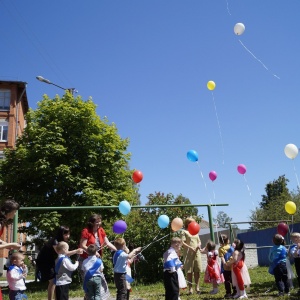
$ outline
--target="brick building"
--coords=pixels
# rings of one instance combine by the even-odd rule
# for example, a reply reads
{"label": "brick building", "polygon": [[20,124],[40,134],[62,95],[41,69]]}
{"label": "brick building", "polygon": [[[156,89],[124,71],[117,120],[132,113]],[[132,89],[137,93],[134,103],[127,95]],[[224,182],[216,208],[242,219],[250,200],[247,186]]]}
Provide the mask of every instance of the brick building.
{"label": "brick building", "polygon": [[[17,139],[22,133],[26,125],[24,117],[28,110],[28,103],[26,89],[26,82],[16,81],[0,81],[0,160],[4,159],[4,155],[3,150],[6,148],[14,148],[16,144]],[[9,225],[7,229],[5,229],[1,238],[3,240],[7,242],[11,242],[13,237],[13,230],[12,225]],[[3,268],[3,264],[4,264],[8,255],[8,250],[0,250],[0,273],[2,273]],[[26,238],[22,233],[18,238],[18,242],[25,242]],[[25,247],[21,250],[26,250]]]}

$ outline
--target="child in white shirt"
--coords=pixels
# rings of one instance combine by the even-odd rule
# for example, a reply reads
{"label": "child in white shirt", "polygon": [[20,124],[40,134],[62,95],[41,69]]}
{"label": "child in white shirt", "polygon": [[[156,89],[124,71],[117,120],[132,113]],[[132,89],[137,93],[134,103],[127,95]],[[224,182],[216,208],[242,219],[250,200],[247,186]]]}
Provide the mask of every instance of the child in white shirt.
{"label": "child in white shirt", "polygon": [[70,284],[72,281],[72,272],[76,270],[79,264],[77,260],[74,264],[73,264],[69,257],[65,255],[67,253],[69,249],[69,245],[65,242],[59,242],[56,247],[56,250],[58,254],[58,258],[56,259],[55,266],[55,271],[56,275],[55,279],[56,291],[56,300],[60,300],[69,299],[69,290]]}
{"label": "child in white shirt", "polygon": [[11,265],[9,267],[6,275],[9,286],[9,299],[12,300],[21,299],[23,295],[24,295],[26,299],[28,297],[23,293],[26,289],[25,282],[25,278],[27,275],[27,269],[25,265],[24,264],[24,255],[18,252],[16,252],[11,255],[10,260]]}

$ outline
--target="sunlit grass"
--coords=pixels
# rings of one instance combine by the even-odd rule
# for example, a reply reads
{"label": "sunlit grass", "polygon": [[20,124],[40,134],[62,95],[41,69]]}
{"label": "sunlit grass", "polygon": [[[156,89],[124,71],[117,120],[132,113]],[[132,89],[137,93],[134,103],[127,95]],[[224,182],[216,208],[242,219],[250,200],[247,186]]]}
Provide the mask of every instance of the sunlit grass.
{"label": "sunlit grass", "polygon": [[[250,288],[247,292],[249,299],[262,299],[266,300],[271,299],[286,299],[283,297],[279,298],[277,296],[278,292],[275,285],[274,277],[268,273],[268,267],[258,267],[250,270],[249,271],[252,283]],[[164,288],[162,282],[155,284],[146,285],[140,284],[137,279],[133,284],[130,299],[135,300],[141,299],[154,300],[164,300]],[[188,296],[186,291],[181,291],[180,298],[184,300],[203,299],[207,300],[212,299],[222,299],[225,293],[224,284],[221,284],[219,288],[219,293],[216,295],[210,295],[211,285],[203,283],[203,272],[201,275],[201,295],[195,295],[195,294]],[[33,300],[43,300],[47,298],[47,283],[31,282],[27,284],[27,291],[28,299]],[[82,300],[84,295],[81,284],[72,284],[70,290],[70,299],[77,297],[81,297]],[[113,284],[109,282],[109,289],[113,299],[115,299],[115,288]],[[296,295],[297,289],[291,291],[291,296],[286,298],[287,299],[300,299],[300,297]],[[4,287],[3,291],[5,300],[9,300],[7,295],[8,289]],[[297,287],[296,279],[293,284]]]}

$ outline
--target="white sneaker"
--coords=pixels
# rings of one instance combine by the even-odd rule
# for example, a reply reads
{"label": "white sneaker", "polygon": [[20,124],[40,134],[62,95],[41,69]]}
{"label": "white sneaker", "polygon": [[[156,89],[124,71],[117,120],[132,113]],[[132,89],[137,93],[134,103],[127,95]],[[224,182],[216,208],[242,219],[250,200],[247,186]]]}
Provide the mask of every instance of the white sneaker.
{"label": "white sneaker", "polygon": [[240,297],[240,295],[238,293],[234,295],[233,298],[236,299]]}
{"label": "white sneaker", "polygon": [[237,299],[245,299],[249,297],[245,294],[241,296]]}
{"label": "white sneaker", "polygon": [[210,294],[217,294],[219,292],[218,289],[212,289],[214,290],[210,291]]}

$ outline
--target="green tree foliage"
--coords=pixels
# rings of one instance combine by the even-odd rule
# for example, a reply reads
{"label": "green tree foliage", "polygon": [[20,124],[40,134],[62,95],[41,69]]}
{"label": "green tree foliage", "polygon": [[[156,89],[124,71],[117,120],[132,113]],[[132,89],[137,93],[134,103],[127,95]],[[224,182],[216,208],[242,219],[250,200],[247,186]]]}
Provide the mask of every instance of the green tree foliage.
{"label": "green tree foliage", "polygon": [[[0,166],[1,186],[0,197],[12,197],[18,201],[21,206],[34,207],[43,206],[47,207],[70,206],[99,206],[118,205],[121,200],[126,199],[136,204],[137,200],[135,188],[132,182],[129,166],[130,155],[127,151],[129,140],[120,138],[115,124],[109,124],[108,119],[101,119],[96,113],[96,107],[91,99],[84,101],[79,97],[75,97],[67,92],[61,99],[58,95],[52,100],[45,95],[36,110],[30,110],[26,116],[27,124],[23,134],[18,140],[15,149],[9,149],[5,151],[6,158]],[[30,221],[30,226],[26,229],[28,233],[34,235],[40,233],[42,237],[49,238],[54,228],[61,224],[70,226],[73,239],[78,243],[80,231],[85,225],[87,218],[93,213],[101,213],[97,211],[86,210],[54,211],[26,211],[20,211],[19,216],[21,221]],[[116,210],[101,210],[105,225],[110,227],[118,214]]]}
{"label": "green tree foliage", "polygon": [[[259,208],[252,212],[251,219],[253,221],[276,221],[273,223],[260,223],[252,224],[252,229],[262,229],[277,226],[279,220],[291,220],[291,216],[285,211],[285,204],[289,201],[293,201],[295,197],[289,191],[287,185],[289,181],[283,174],[282,176],[272,182],[270,182],[265,186],[266,195],[262,195],[262,200],[259,205]],[[298,219],[300,217],[294,216]],[[296,221],[296,219],[293,220]]]}
{"label": "green tree foliage", "polygon": [[[229,224],[225,224],[232,222],[232,218],[229,217],[225,212],[221,211],[219,211],[216,217],[217,218],[213,218],[213,222],[218,224],[218,227],[223,228],[229,228],[230,226]],[[231,228],[237,228],[239,227],[235,224],[232,224]]]}
{"label": "green tree foliage", "polygon": [[[180,233],[173,233],[171,229],[171,223],[174,218],[178,217],[183,220],[187,217],[192,216],[199,222],[201,221],[197,208],[191,207],[184,208],[182,207],[163,207],[161,208],[145,208],[137,210],[131,210],[130,214],[126,217],[126,222],[128,227],[125,233],[124,237],[128,245],[132,245],[135,247],[141,246],[145,250],[141,251],[147,261],[139,261],[135,268],[137,272],[135,276],[137,280],[146,283],[162,280],[163,270],[162,255],[170,246],[170,240],[173,235],[177,235]],[[145,205],[162,205],[185,204],[191,204],[188,198],[180,195],[175,198],[172,193],[166,194],[157,192],[148,196],[148,201]],[[170,226],[162,230],[158,225],[157,220],[160,215],[167,215],[170,220]]]}

